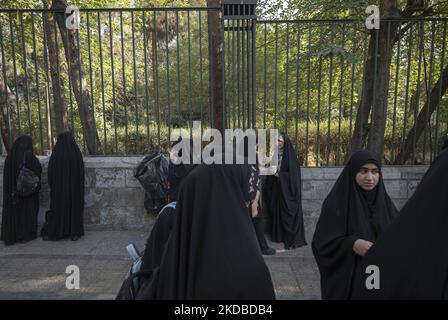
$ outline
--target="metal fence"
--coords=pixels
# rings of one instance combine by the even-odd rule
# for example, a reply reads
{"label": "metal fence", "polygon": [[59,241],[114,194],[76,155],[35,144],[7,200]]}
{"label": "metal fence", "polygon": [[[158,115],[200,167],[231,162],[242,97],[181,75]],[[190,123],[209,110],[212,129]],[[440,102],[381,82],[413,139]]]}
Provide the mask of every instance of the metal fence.
{"label": "metal fence", "polygon": [[[214,58],[210,48],[215,45],[208,34],[209,12],[217,12],[221,8],[152,8],[148,9],[81,9],[81,24],[76,36],[76,57],[70,57],[70,50],[66,50],[56,22],[44,10],[0,10],[0,34],[2,93],[8,97],[2,104],[6,129],[21,134],[30,134],[34,139],[37,152],[43,154],[53,146],[56,132],[57,104],[53,94],[55,85],[61,87],[67,108],[67,122],[86,154],[88,148],[79,110],[83,97],[91,100],[96,128],[103,153],[109,155],[143,154],[168,145],[171,129],[178,127],[191,128],[193,120],[200,120],[204,128],[212,126],[214,111],[212,62]],[[296,148],[304,166],[341,165],[350,146],[362,93],[364,69],[369,58],[378,59],[376,52],[372,58],[369,54],[370,31],[359,20],[257,21],[254,12],[242,12],[237,5],[234,12],[225,11],[223,23],[223,49],[224,115],[226,128],[277,128],[288,133]],[[387,42],[392,41],[386,130],[384,138],[386,163],[428,163],[438,152],[448,129],[448,103],[444,73],[447,65],[446,48],[447,19],[399,20],[401,35],[388,33]],[[48,28],[52,28],[56,35],[58,74],[53,73],[49,64],[49,49]],[[433,91],[443,96],[433,111],[424,107],[431,104]],[[83,62],[76,66],[86,79],[70,77],[75,59]],[[409,137],[413,138],[411,155],[404,157],[402,150]],[[416,123],[422,110],[426,112],[422,134]],[[89,95],[76,95],[84,89]],[[390,31],[393,21],[386,25]]]}
{"label": "metal fence", "polygon": [[[257,92],[257,127],[275,127],[288,133],[294,141],[303,164],[308,166],[341,165],[349,149],[355,127],[356,118],[362,95],[364,70],[368,59],[372,59],[376,68],[378,58],[378,42],[372,58],[369,48],[370,31],[365,28],[363,21],[344,20],[328,21],[257,21],[256,76]],[[391,43],[389,77],[387,100],[386,126],[384,138],[384,156],[386,163],[429,163],[439,151],[448,129],[448,102],[446,91],[448,76],[448,58],[446,54],[447,34],[447,19],[389,21],[385,23],[387,43]],[[408,139],[412,139],[410,155],[405,156],[403,149]],[[433,111],[425,106],[434,104],[436,94],[443,96]],[[423,132],[419,135],[419,126],[415,126],[417,118],[426,118],[419,125],[425,124]],[[398,36],[391,31],[393,22],[399,25]],[[363,126],[358,134],[363,136],[367,133]],[[373,91],[372,104],[379,97]],[[374,83],[378,80],[375,73],[371,79]],[[368,120],[371,124],[372,114]],[[368,138],[364,145],[368,145]]]}

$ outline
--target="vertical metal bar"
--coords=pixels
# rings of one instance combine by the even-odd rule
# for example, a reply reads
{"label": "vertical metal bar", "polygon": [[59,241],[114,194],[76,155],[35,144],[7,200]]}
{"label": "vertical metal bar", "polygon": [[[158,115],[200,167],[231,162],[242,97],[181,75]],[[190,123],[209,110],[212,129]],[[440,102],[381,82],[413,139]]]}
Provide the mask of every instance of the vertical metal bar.
{"label": "vertical metal bar", "polygon": [[21,35],[22,51],[22,55],[23,59],[22,63],[24,71],[26,96],[26,100],[28,116],[28,123],[29,135],[32,136],[31,123],[31,111],[30,106],[29,87],[28,82],[27,61],[26,53],[25,38],[24,33],[23,18],[23,14],[24,13],[20,12],[20,25]]}
{"label": "vertical metal bar", "polygon": [[214,38],[209,35],[208,39],[209,43],[209,80],[210,78],[209,85],[209,90],[210,112],[210,124],[211,128],[214,128],[215,119],[214,118],[214,113],[215,115],[214,108],[215,104],[214,103],[214,92],[213,88],[214,84],[214,72],[213,68],[214,62],[214,56],[212,48],[214,47]]}
{"label": "vertical metal bar", "polygon": [[419,51],[418,66],[417,83],[416,100],[414,106],[414,126],[413,137],[412,160],[412,164],[414,164],[416,157],[416,145],[417,141],[416,136],[416,126],[418,113],[418,105],[420,98],[420,86],[421,68],[423,49],[423,31],[424,33],[423,26],[423,22],[419,21],[421,22],[418,22],[419,28]]}
{"label": "vertical metal bar", "polygon": [[[109,20],[110,37],[109,41],[110,45],[111,63],[111,71],[112,91],[113,113],[114,138],[115,142],[115,154],[118,154],[118,136],[117,132],[116,115],[117,114],[115,96],[115,81],[114,60],[114,54],[113,27],[111,13],[110,11],[108,16]],[[90,57],[90,43],[89,45],[89,59]],[[92,92],[92,98],[93,96],[93,90]],[[93,102],[93,97],[92,99],[92,104]],[[146,60],[145,58],[145,62],[146,64]]]}
{"label": "vertical metal bar", "polygon": [[154,51],[154,60],[155,58],[154,67],[154,75],[155,75],[154,79],[155,101],[157,112],[157,129],[158,149],[159,153],[161,149],[160,127],[160,107],[159,98],[158,69],[157,37],[156,18],[156,13],[154,10],[153,20],[154,40],[155,38],[154,44],[155,44],[153,49]]}
{"label": "vertical metal bar", "polygon": [[[318,104],[317,109],[318,113],[317,120],[316,146],[316,166],[319,166],[320,143],[320,134],[321,102],[321,87],[322,65],[322,58],[321,56],[317,59],[319,60],[318,65]],[[323,31],[322,22],[319,23],[320,32],[319,39],[319,51],[321,50],[322,46],[322,35]]]}
{"label": "vertical metal bar", "polygon": [[16,60],[15,47],[16,43],[15,42],[14,32],[13,25],[13,17],[11,12],[9,15],[10,39],[11,41],[12,59],[13,63],[14,78],[15,94],[16,99],[17,115],[18,127],[19,131],[18,133],[20,136],[21,132],[20,111],[20,106],[18,94],[17,72]]}
{"label": "vertical metal bar", "polygon": [[[445,20],[444,25],[443,34],[442,39],[443,37],[442,46],[441,60],[440,67],[440,75],[442,75],[444,63],[445,52],[446,42],[447,22]],[[438,147],[438,140],[439,122],[439,117],[440,111],[439,113],[440,105],[440,99],[438,104],[437,104],[436,125],[436,147]],[[439,92],[438,96],[440,97],[443,83],[443,80],[441,76],[441,80],[439,83]],[[448,130],[448,125],[447,128]]]}
{"label": "vertical metal bar", "polygon": [[370,131],[369,134],[370,145],[372,144],[373,136],[373,130],[375,127],[375,120],[376,98],[376,91],[377,77],[378,61],[378,57],[379,35],[379,29],[375,29],[375,41],[374,62],[374,67],[373,84],[373,88],[372,92],[373,92],[372,98],[371,119],[372,126]]}
{"label": "vertical metal bar", "polygon": [[[247,48],[246,55],[247,55],[246,59],[247,67],[246,74],[247,78],[246,80],[247,88],[246,93],[247,91],[247,128],[251,128],[251,120],[250,118],[251,114],[250,110],[251,106],[251,71],[250,50],[250,29],[249,25],[250,21],[247,19],[245,19],[246,23],[246,29],[245,27],[246,35],[246,50]],[[247,8],[246,5],[245,8]]]}
{"label": "vertical metal bar", "polygon": [[190,13],[191,12],[187,11],[187,31],[188,51],[188,94],[189,114],[189,124],[190,130],[192,127],[193,117],[191,93],[192,89],[191,70],[191,45],[190,24]]}
{"label": "vertical metal bar", "polygon": [[222,125],[223,129],[227,129],[227,123],[226,125],[227,120],[226,95],[226,89],[225,91],[226,85],[226,76],[225,78],[226,70],[226,65],[225,56],[226,52],[225,43],[225,26],[224,19],[221,18],[220,25],[221,23],[221,32],[222,32],[221,36],[222,42],[223,40],[222,47],[221,64],[222,68],[221,73],[222,93]]}
{"label": "vertical metal bar", "polygon": [[[343,101],[344,73],[344,60],[342,56],[341,55],[340,62],[340,85],[339,83],[340,88],[339,97],[340,95],[339,104],[339,115],[338,134],[338,138],[336,154],[336,160],[335,165],[340,165],[340,161],[341,139],[341,134],[342,112]],[[346,26],[345,22],[343,22],[342,27],[342,47],[344,47],[345,43],[345,30]]]}
{"label": "vertical metal bar", "polygon": [[37,63],[37,54],[36,45],[35,28],[34,17],[34,13],[30,13],[31,15],[32,30],[33,42],[34,59],[35,75],[36,86],[37,94],[38,116],[39,123],[40,145],[40,153],[43,154],[43,141],[42,122],[41,111],[40,94],[39,77]]}
{"label": "vertical metal bar", "polygon": [[123,23],[123,13],[124,12],[120,11],[120,22],[121,44],[121,49],[122,71],[122,79],[123,93],[123,97],[125,113],[125,155],[129,154],[128,153],[128,125],[127,106],[127,102],[126,85],[125,64],[124,57],[125,59],[124,50],[124,44]]}
{"label": "vertical metal bar", "polygon": [[[350,104],[350,109],[349,130],[349,141],[348,146],[350,146],[351,145],[352,133],[353,110],[354,94],[355,71],[355,63],[352,63],[351,76],[351,83]],[[353,25],[353,52],[356,56],[356,44],[357,46],[356,37],[356,22],[354,22]]]}
{"label": "vertical metal bar", "polygon": [[[0,20],[0,43],[2,62],[2,70],[4,82],[4,86],[5,90],[8,86],[8,83],[6,69],[5,53],[3,39],[3,26],[1,18]],[[10,112],[9,107],[10,109],[10,105],[8,102],[5,107],[6,107],[8,130],[8,134],[9,140],[8,142],[10,147],[11,147],[13,141],[11,141],[12,137],[11,136],[11,125]]]}
{"label": "vertical metal bar", "polygon": [[235,50],[236,52],[235,45],[235,19],[232,19],[232,71],[232,85],[233,95],[232,93],[233,113],[232,115],[233,119],[233,129],[235,129],[236,123],[236,113],[235,115],[236,110],[236,106],[237,102],[236,97],[236,87],[235,85],[237,81],[236,76],[236,71]]}
{"label": "vertical metal bar", "polygon": [[199,94],[201,122],[201,136],[202,138],[203,122],[203,106],[204,106],[202,93],[203,95],[203,87],[204,89],[203,82],[203,68],[202,59],[203,61],[202,54],[202,20],[201,11],[199,11],[199,17],[198,15],[199,23],[199,31],[198,29],[199,35],[199,54],[200,62],[199,60],[200,70],[200,87]]}
{"label": "vertical metal bar", "polygon": [[[104,70],[103,65],[102,44],[102,35],[101,20],[100,11],[97,12],[97,16],[98,22],[97,20],[98,32],[99,53],[100,63],[101,87],[102,108],[103,128],[103,136],[104,150],[108,149],[107,148],[106,124],[105,107],[104,83]],[[79,45],[78,48],[79,50]]]}
{"label": "vertical metal bar", "polygon": [[251,20],[252,31],[251,36],[252,41],[251,52],[252,53],[251,57],[252,63],[252,75],[251,79],[252,81],[252,128],[256,128],[256,51],[255,53],[256,47],[256,24],[255,20]]}
{"label": "vertical metal bar", "polygon": [[[367,58],[368,54],[369,46],[367,42],[367,35],[368,31],[366,27],[364,30],[364,41],[363,45],[364,49],[363,70],[364,75],[366,71]],[[363,138],[362,140],[363,134],[363,125],[361,120],[361,122],[359,136],[359,140],[362,147]],[[363,119],[363,108],[359,108],[360,116],[361,119]],[[363,80],[362,87],[362,92],[364,92],[364,85],[366,85]],[[366,98],[363,95],[361,98],[361,101]]]}
{"label": "vertical metal bar", "polygon": [[245,39],[246,27],[245,20],[243,19],[241,20],[242,26],[242,55],[241,59],[242,65],[242,71],[241,75],[242,81],[242,112],[243,120],[242,118],[243,126],[243,130],[245,130],[246,126],[246,87],[245,85],[246,81],[245,77],[246,73],[245,58],[246,48],[245,43],[246,43]]}
{"label": "vertical metal bar", "polygon": [[274,128],[277,128],[277,112],[278,104],[277,97],[278,77],[278,25],[276,22],[275,27],[275,53],[274,64],[275,68],[274,75],[274,109],[275,107],[274,114]]}
{"label": "vertical metal bar", "polygon": [[[434,47],[435,27],[435,23],[433,20],[431,23],[431,43],[430,60],[429,83],[427,87],[426,94],[426,103],[429,107],[430,99],[430,93],[432,89],[433,66]],[[423,149],[423,163],[425,163],[426,155],[426,136],[427,130],[425,127],[423,142],[424,140]],[[432,154],[431,131],[431,126],[429,129],[430,152],[430,161],[432,162]],[[429,108],[427,108],[425,118],[425,123],[430,126],[429,109]]]}
{"label": "vertical metal bar", "polygon": [[[390,52],[392,49],[390,43],[390,42],[391,22],[389,20],[387,23],[387,38],[386,42],[387,46],[386,55],[391,57],[392,60],[392,53]],[[384,116],[387,121],[388,118],[387,112],[388,108],[388,101],[389,91],[389,87],[387,87],[386,92],[384,99],[385,111]],[[385,134],[383,134],[383,141],[385,137]],[[389,72],[389,76],[390,78],[390,74]],[[386,120],[386,124],[387,126],[387,122]]]}
{"label": "vertical metal bar", "polygon": [[285,81],[285,134],[288,134],[288,119],[289,117],[288,112],[289,96],[288,92],[289,68],[289,36],[290,38],[289,32],[290,34],[289,27],[289,23],[286,23],[286,52]]}
{"label": "vertical metal bar", "polygon": [[264,27],[264,65],[263,69],[264,75],[264,89],[263,108],[263,128],[266,128],[266,107],[267,87],[267,25],[265,22]]}
{"label": "vertical metal bar", "polygon": [[[240,71],[240,25],[240,21],[238,18],[237,23],[237,79],[238,103],[238,128],[241,128],[240,114],[241,112],[241,100]],[[238,7],[238,14],[239,12],[239,5]]]}
{"label": "vertical metal bar", "polygon": [[[95,110],[95,101],[93,86],[93,77],[92,68],[91,53],[90,46],[91,48],[90,29],[90,21],[89,14],[90,13],[86,12],[87,18],[87,23],[86,21],[87,26],[87,30],[88,50],[89,67],[90,81],[90,88],[92,105],[92,109]],[[85,153],[85,139],[83,139],[83,147]]]}
{"label": "vertical metal bar", "polygon": [[299,98],[300,82],[299,75],[300,49],[301,39],[300,28],[300,24],[296,22],[297,32],[297,48],[296,69],[296,82],[295,109],[295,142],[296,150],[299,151],[297,149],[299,145],[298,142],[298,120]]}
{"label": "vertical metal bar", "polygon": [[[68,73],[69,87],[69,92],[70,112],[70,113],[71,124],[70,129],[74,136],[75,134],[75,129],[73,115],[73,104],[72,89],[71,68],[71,62],[70,64],[71,56],[71,44],[69,40],[69,30],[67,30],[66,34],[67,50],[67,54],[66,52],[67,58]],[[55,20],[54,18],[55,24],[55,34],[57,34],[56,18]],[[85,143],[84,130],[83,132],[83,140]]]}
{"label": "vertical metal bar", "polygon": [[[77,51],[78,66],[78,70],[80,97],[80,104],[83,105],[83,90],[82,83],[81,60],[80,45],[80,41],[79,30],[76,30]],[[79,102],[78,104],[78,111],[79,109]],[[104,148],[106,148],[106,145],[104,145]],[[83,139],[84,141],[86,140],[84,139]]]}
{"label": "vertical metal bar", "polygon": [[[392,145],[395,145],[396,126],[397,104],[398,89],[399,77],[400,64],[401,50],[401,31],[402,23],[400,20],[398,36],[397,53],[396,64],[395,81],[395,85],[394,104],[393,119],[392,140]],[[395,149],[396,148],[392,147],[391,159],[395,159]]]}
{"label": "vertical metal bar", "polygon": [[90,27],[90,17],[89,12],[86,12],[87,18],[86,16],[87,29],[87,33],[88,53],[89,64],[90,84],[90,90],[92,98],[92,109],[95,110],[95,105],[93,79],[93,70],[92,66],[91,49]]}
{"label": "vertical metal bar", "polygon": [[[133,67],[133,86],[134,96],[135,106],[134,104],[135,112],[136,140],[138,143],[139,139],[139,127],[138,106],[138,101],[137,86],[136,63],[135,36],[135,24],[134,13],[135,12],[131,11],[131,29],[132,45]],[[138,147],[138,145],[135,146]]]}
{"label": "vertical metal bar", "polygon": [[223,29],[227,31],[227,79],[226,83],[228,83],[228,86],[225,91],[226,95],[226,101],[228,101],[228,111],[227,120],[228,128],[232,127],[231,126],[231,101],[231,97],[230,93],[232,80],[231,79],[231,72],[232,68],[231,59],[231,45],[230,47],[231,42],[230,21],[226,21],[225,29]]}
{"label": "vertical metal bar", "polygon": [[[332,98],[333,76],[333,55],[330,55],[330,67],[329,82],[329,86],[328,107],[328,118],[327,137],[326,164],[329,165],[330,161],[330,154],[331,150],[330,146],[330,142],[331,120],[331,112]],[[330,24],[331,29],[330,36],[330,40],[332,47],[334,44],[334,25]]]}
{"label": "vertical metal bar", "polygon": [[177,59],[177,97],[178,125],[180,128],[181,124],[180,122],[181,120],[180,97],[180,62],[179,41],[179,14],[177,10],[176,13],[176,31],[177,31],[176,35],[176,39]]}
{"label": "vertical metal bar", "polygon": [[[150,127],[149,120],[150,117],[149,112],[148,86],[148,82],[147,59],[147,48],[148,42],[146,22],[146,15],[144,10],[142,14],[143,26],[143,33],[144,41],[143,45],[144,67],[144,76],[145,86],[144,91],[145,95],[144,95],[146,111],[146,123],[147,145],[147,152],[150,153],[151,151]],[[167,74],[169,71],[169,63],[167,63]],[[169,108],[169,92],[168,94],[168,110]],[[166,15],[166,23],[167,25],[167,17]],[[167,15],[167,11],[165,14]],[[167,53],[168,55],[168,50]]]}
{"label": "vertical metal bar", "polygon": [[308,26],[308,52],[307,79],[307,96],[306,101],[307,99],[306,110],[306,134],[305,145],[306,143],[305,150],[306,153],[305,158],[305,166],[308,166],[308,158],[309,136],[309,122],[310,100],[310,83],[311,61],[311,35],[312,37],[311,23],[309,23]]}
{"label": "vertical metal bar", "polygon": [[[412,44],[413,30],[413,26],[412,23],[409,32],[409,37],[408,54],[407,61],[408,59],[406,86],[404,114],[403,135],[403,141],[402,145],[404,146],[406,142],[406,138],[407,116],[407,108],[409,97],[409,90],[410,74],[410,70],[412,59]],[[404,152],[401,153],[402,157],[401,162],[400,164],[404,164]]]}

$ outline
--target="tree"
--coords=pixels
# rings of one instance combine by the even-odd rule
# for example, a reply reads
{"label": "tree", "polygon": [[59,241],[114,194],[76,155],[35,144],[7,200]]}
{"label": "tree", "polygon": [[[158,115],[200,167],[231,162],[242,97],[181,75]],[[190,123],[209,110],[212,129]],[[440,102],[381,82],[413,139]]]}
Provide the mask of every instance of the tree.
{"label": "tree", "polygon": [[[48,51],[48,57],[52,86],[53,107],[55,116],[56,132],[57,135],[68,130],[66,97],[64,91],[64,84],[61,75],[63,72],[60,60],[59,48],[57,40],[56,23],[52,14],[44,13],[46,40],[47,48],[43,48]],[[47,7],[47,1],[43,0],[44,6]]]}
{"label": "tree", "polygon": [[[400,1],[394,0],[380,0],[381,14],[381,20],[393,20],[390,22],[381,22],[380,30],[371,32],[369,44],[367,63],[364,71],[362,95],[358,110],[354,131],[352,137],[350,149],[346,159],[353,153],[358,150],[364,145],[367,134],[370,134],[369,148],[381,156],[383,155],[384,145],[384,136],[386,123],[387,101],[390,73],[390,68],[394,45],[404,36],[409,29],[415,22],[411,20],[400,29],[398,23],[394,21],[401,18],[422,17],[430,15],[434,13],[433,8],[423,1],[417,0],[412,0],[408,1],[405,9],[401,12]],[[369,125],[369,118],[371,114],[372,120]],[[417,17],[414,15],[420,13]]]}
{"label": "tree", "polygon": [[[213,116],[214,114],[214,128],[223,131],[224,127],[223,118],[223,85],[222,81],[223,71],[222,59],[223,55],[223,32],[221,22],[221,18],[222,14],[221,11],[211,10],[208,13],[208,25],[209,45],[209,49],[211,52],[211,56],[213,60],[210,64],[210,82],[212,86],[212,91],[210,97],[213,101],[209,104],[214,108]],[[211,8],[221,7],[221,0],[207,0],[207,6]]]}
{"label": "tree", "polygon": [[77,101],[79,113],[82,125],[84,137],[89,154],[102,154],[102,148],[98,135],[92,103],[92,100],[89,94],[88,83],[83,63],[83,60],[79,50],[77,38],[79,34],[78,31],[70,30],[67,29],[65,23],[65,17],[64,13],[67,7],[67,0],[53,0],[52,5],[52,9],[55,10],[55,16],[61,35],[64,47],[66,58],[70,67],[69,74],[75,97]]}

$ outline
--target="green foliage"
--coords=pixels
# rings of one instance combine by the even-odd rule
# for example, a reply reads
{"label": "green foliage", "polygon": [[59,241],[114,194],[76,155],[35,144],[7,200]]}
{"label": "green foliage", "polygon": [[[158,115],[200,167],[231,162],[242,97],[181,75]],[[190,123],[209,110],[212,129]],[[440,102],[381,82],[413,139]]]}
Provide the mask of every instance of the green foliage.
{"label": "green foliage", "polygon": [[[209,127],[214,106],[210,93],[209,42],[207,31],[207,12],[141,10],[132,12],[123,11],[82,12],[79,38],[82,58],[94,107],[98,132],[107,154],[142,154],[168,142],[170,129],[180,126],[190,127],[192,120],[201,120]],[[364,28],[365,9],[369,1],[322,1],[293,0],[289,1],[260,1],[258,5],[258,19],[353,19],[357,21],[336,22],[258,23],[256,30],[256,127],[279,128],[294,136],[297,129],[297,147],[301,155],[308,154],[308,165],[340,162],[347,149],[361,96],[364,64],[369,37]],[[47,128],[48,117],[54,120],[54,115],[46,111],[47,105],[52,109],[51,82],[47,74],[43,15],[38,13],[0,13],[1,43],[6,63],[0,62],[5,69],[7,84],[17,97],[22,133],[32,132],[38,150],[43,151],[51,146],[47,131],[55,132],[54,122]],[[387,159],[391,158],[401,144],[404,136],[413,124],[415,116],[426,101],[428,88],[436,82],[443,67],[448,64],[444,21],[416,24],[394,45],[391,65],[385,142]],[[241,54],[242,39],[235,30],[226,33],[224,38],[227,114],[232,125],[243,121],[247,104],[243,94],[247,79],[241,63],[238,71],[234,63]],[[69,2],[83,8],[137,8],[203,6],[206,1],[132,0],[95,1],[79,0]],[[423,145],[431,146],[432,153],[436,151],[447,128],[448,103],[446,95],[432,117],[426,135],[417,142],[417,147],[423,155]],[[69,85],[68,69],[61,38],[58,34],[59,52],[69,117],[79,143],[83,145],[82,128],[74,95]],[[43,8],[43,1],[6,1],[1,2],[1,8]],[[436,7],[438,13],[448,8],[446,2]],[[240,39],[239,53],[235,44]]]}

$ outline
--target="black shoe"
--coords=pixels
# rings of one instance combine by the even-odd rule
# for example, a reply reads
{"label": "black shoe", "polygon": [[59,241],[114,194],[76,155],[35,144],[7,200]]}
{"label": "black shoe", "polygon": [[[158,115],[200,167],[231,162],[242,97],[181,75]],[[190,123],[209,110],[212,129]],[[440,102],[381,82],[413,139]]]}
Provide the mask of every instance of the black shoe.
{"label": "black shoe", "polygon": [[72,236],[71,239],[72,241],[76,241],[80,238],[77,236]]}
{"label": "black shoe", "polygon": [[268,247],[268,248],[262,250],[262,254],[265,255],[274,255],[276,254],[276,250],[272,248]]}

